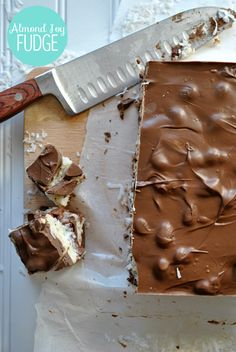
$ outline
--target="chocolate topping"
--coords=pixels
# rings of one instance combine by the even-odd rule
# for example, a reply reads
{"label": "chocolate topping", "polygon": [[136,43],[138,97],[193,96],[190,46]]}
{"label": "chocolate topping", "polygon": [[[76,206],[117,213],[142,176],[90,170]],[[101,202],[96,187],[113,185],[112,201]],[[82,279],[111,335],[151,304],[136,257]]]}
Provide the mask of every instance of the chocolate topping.
{"label": "chocolate topping", "polygon": [[28,272],[32,274],[38,271],[47,271],[51,269],[56,263],[59,258],[59,254],[57,250],[50,242],[48,238],[49,229],[47,226],[43,225],[37,221],[32,221],[27,225],[25,225],[17,229],[10,234],[10,237],[15,246],[18,253],[22,261],[28,270]]}
{"label": "chocolate topping", "polygon": [[62,157],[61,155],[56,148],[53,145],[47,144],[44,149],[35,161],[28,167],[26,171],[29,177],[30,178],[35,182],[43,186],[47,186],[50,183],[57,172],[59,167],[60,167],[62,161]]}
{"label": "chocolate topping", "polygon": [[66,172],[65,179],[69,179],[73,177],[83,176],[82,175],[83,173],[81,169],[77,164],[73,163],[71,165]]}
{"label": "chocolate topping", "polygon": [[77,185],[78,183],[78,181],[74,179],[72,179],[68,181],[66,180],[64,180],[60,182],[54,186],[50,188],[47,190],[47,194],[51,194],[59,196],[66,196],[72,193]]}
{"label": "chocolate topping", "polygon": [[106,144],[107,143],[109,143],[111,138],[111,133],[109,132],[104,132],[104,136]]}
{"label": "chocolate topping", "polygon": [[133,254],[137,264],[138,274],[138,292],[171,293],[181,292],[212,295],[236,293],[236,165],[236,64],[188,62],[149,62],[145,78],[150,84],[144,86],[141,133],[137,180],[137,191],[135,201]]}

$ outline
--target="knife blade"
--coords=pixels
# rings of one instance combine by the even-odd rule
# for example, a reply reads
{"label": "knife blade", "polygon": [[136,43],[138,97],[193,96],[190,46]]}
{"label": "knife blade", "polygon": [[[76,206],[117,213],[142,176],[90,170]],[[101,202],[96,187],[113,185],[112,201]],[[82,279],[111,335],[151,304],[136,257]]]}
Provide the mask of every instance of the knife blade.
{"label": "knife blade", "polygon": [[152,60],[179,60],[185,58],[225,29],[231,27],[236,17],[236,12],[230,9],[225,9],[217,7],[204,7],[188,10],[177,14],[137,32],[69,62],[54,68],[32,79],[19,84],[0,93],[0,123],[22,110],[28,105],[42,96],[52,94],[58,99],[68,114],[73,115],[83,111],[136,84],[140,81],[140,75],[144,70],[146,62]]}

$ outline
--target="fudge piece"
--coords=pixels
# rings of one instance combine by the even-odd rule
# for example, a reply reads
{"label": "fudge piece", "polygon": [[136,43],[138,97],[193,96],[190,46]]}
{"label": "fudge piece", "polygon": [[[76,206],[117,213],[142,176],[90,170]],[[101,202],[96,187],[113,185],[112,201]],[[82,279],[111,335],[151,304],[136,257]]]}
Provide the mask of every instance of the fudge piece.
{"label": "fudge piece", "polygon": [[28,167],[26,171],[29,177],[48,198],[53,201],[56,205],[61,206],[65,206],[69,203],[70,196],[73,192],[76,186],[82,181],[83,177],[83,173],[79,166],[73,162],[67,157],[62,156],[60,152],[52,144],[48,144],[34,162]]}
{"label": "fudge piece", "polygon": [[236,63],[174,62],[150,62],[147,66],[145,78],[146,83],[143,87],[142,118],[140,133],[139,158],[138,164],[135,201],[135,211],[133,225],[133,245],[132,250],[138,272],[138,293],[163,293],[223,295],[236,294]]}
{"label": "fudge piece", "polygon": [[26,224],[15,229],[10,232],[9,236],[16,248],[16,250],[27,269],[30,274],[40,271],[58,270],[76,263],[85,254],[84,245],[84,218],[79,214],[72,213],[62,208],[52,208],[45,211],[36,211],[31,220]]}

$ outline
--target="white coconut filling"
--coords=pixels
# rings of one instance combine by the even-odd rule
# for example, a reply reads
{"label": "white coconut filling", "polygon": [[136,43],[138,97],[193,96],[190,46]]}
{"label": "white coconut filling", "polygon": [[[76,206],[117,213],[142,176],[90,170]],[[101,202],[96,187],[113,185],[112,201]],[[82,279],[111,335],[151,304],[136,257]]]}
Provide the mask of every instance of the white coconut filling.
{"label": "white coconut filling", "polygon": [[69,212],[64,212],[63,217],[66,220],[71,220],[72,216],[74,218],[76,226],[76,231],[75,236],[77,233],[77,241],[79,245],[80,247],[82,243],[82,237],[84,221],[84,218],[81,219],[83,220],[80,220],[78,215],[74,214],[72,214]]}
{"label": "white coconut filling", "polygon": [[[71,166],[72,162],[68,157],[64,157],[63,155],[62,159],[62,163],[57,173],[54,177],[52,181],[48,184],[48,188],[50,188],[54,186],[63,180],[69,167]],[[57,205],[65,207],[68,203],[70,198],[70,195],[64,196],[48,194],[49,193],[45,192],[46,196],[51,200]],[[81,177],[82,176],[78,176],[76,179],[79,181]]]}
{"label": "white coconut filling", "polygon": [[77,236],[77,241],[80,246],[82,245],[82,234],[83,232],[84,218],[81,222],[79,221],[76,222],[76,228],[77,232],[76,230]]}
{"label": "white coconut filling", "polygon": [[[70,224],[63,224],[61,221],[49,214],[46,214],[45,218],[48,225],[49,225],[51,234],[53,238],[59,240],[62,246],[65,250],[71,259],[71,260],[74,264],[78,260],[79,254],[76,236]],[[82,227],[77,227],[81,230],[80,234],[82,240]]]}
{"label": "white coconut filling", "polygon": [[63,180],[65,176],[67,171],[71,165],[72,163],[72,159],[71,161],[68,157],[64,157],[63,155],[62,159],[62,163],[57,173],[52,180],[48,185],[48,188],[50,188],[54,186]]}
{"label": "white coconut filling", "polygon": [[56,205],[66,207],[69,201],[70,195],[65,196],[53,195],[46,193],[45,193],[49,199],[53,201]]}

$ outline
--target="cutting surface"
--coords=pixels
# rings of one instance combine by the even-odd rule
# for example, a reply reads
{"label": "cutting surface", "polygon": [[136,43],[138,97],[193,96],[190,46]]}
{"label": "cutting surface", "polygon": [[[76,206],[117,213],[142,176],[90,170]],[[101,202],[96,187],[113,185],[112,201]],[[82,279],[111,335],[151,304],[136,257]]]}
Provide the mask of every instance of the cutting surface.
{"label": "cutting surface", "polygon": [[[42,131],[47,136],[42,140],[42,144],[50,143],[56,146],[64,156],[67,156],[77,163],[79,162],[79,155],[82,149],[84,139],[86,131],[86,125],[88,112],[85,112],[72,117],[72,116],[67,115],[62,107],[55,97],[51,96],[46,96],[36,102],[27,108],[25,112],[25,138],[28,139],[29,133],[39,133],[41,137]],[[39,192],[35,197],[32,181],[31,182],[25,174],[25,209],[36,209],[40,206],[49,204],[45,196]],[[25,168],[35,159],[42,149],[40,147],[38,142],[36,140],[36,151],[31,153],[27,152],[30,144],[25,144]]]}

